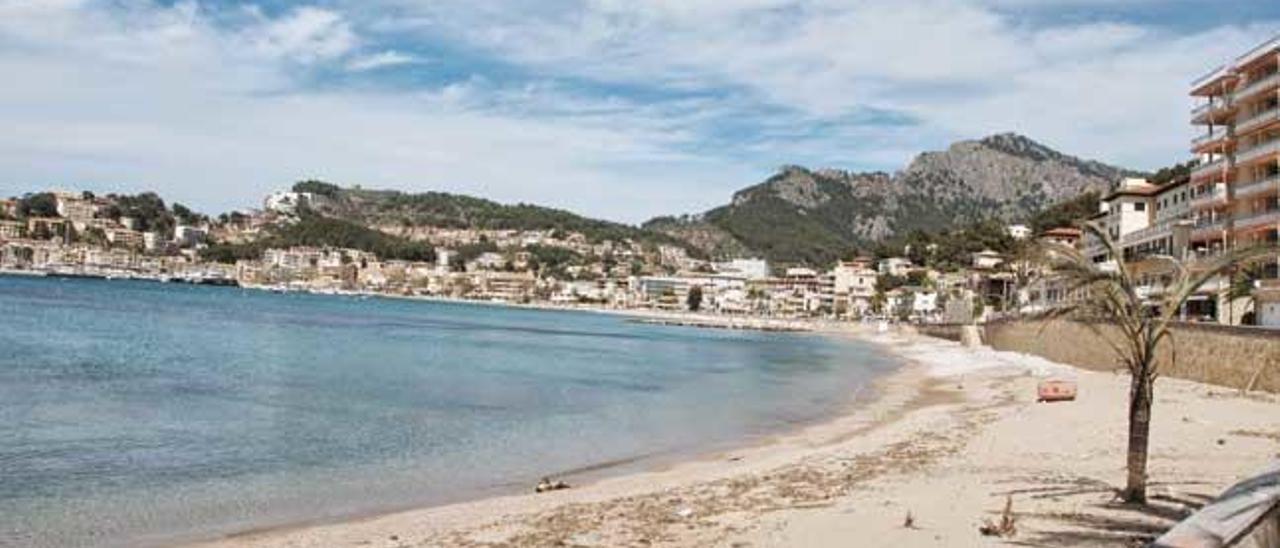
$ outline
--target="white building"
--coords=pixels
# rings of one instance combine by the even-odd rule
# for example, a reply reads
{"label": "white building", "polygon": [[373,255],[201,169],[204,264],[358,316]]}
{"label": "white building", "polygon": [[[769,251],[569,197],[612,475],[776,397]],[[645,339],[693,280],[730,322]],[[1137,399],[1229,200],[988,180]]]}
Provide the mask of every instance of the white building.
{"label": "white building", "polygon": [[503,268],[507,262],[506,258],[502,254],[495,252],[484,252],[468,264],[468,271],[483,270],[497,270]]}
{"label": "white building", "polygon": [[302,208],[311,207],[319,203],[322,197],[312,193],[285,191],[271,193],[264,200],[264,208],[266,211],[289,215],[295,214]]}
{"label": "white building", "polygon": [[1024,240],[1028,238],[1032,235],[1032,231],[1030,227],[1024,224],[1013,224],[1007,226],[1006,229],[1007,234],[1012,238],[1016,240]]}
{"label": "white building", "polygon": [[766,260],[757,258],[745,259],[740,258],[725,262],[721,262],[714,265],[716,272],[724,274],[740,276],[749,280],[758,280],[767,278],[770,274],[769,266]]}
{"label": "white building", "polygon": [[925,317],[932,316],[940,311],[937,304],[938,298],[938,292],[927,290],[920,288],[913,288],[914,297],[912,303],[912,313],[919,317]]}
{"label": "white building", "polygon": [[73,222],[78,227],[94,218],[98,210],[97,205],[91,200],[85,199],[83,194],[67,192],[55,192],[56,210],[60,216]]}
{"label": "white building", "polygon": [[909,272],[913,265],[910,259],[899,257],[891,257],[879,261],[878,266],[878,271],[881,275],[904,276]]}
{"label": "white building", "polygon": [[972,267],[979,270],[991,270],[996,268],[1004,262],[1003,258],[998,252],[988,249],[972,254]]}
{"label": "white building", "polygon": [[207,231],[201,227],[186,225],[179,225],[174,228],[174,242],[181,247],[194,247],[199,244],[204,242],[207,237]]}
{"label": "white building", "polygon": [[451,260],[454,256],[454,252],[452,250],[444,248],[435,248],[436,260],[436,270],[439,272],[448,272],[451,268],[450,264]]}
{"label": "white building", "polygon": [[[877,272],[869,268],[865,262],[846,262],[842,261],[835,266],[830,273],[832,279],[831,290],[833,294],[833,302],[836,313],[853,316],[862,316],[867,314],[870,309],[870,302],[875,293],[875,289],[878,276]],[[844,305],[842,310],[840,302]]]}

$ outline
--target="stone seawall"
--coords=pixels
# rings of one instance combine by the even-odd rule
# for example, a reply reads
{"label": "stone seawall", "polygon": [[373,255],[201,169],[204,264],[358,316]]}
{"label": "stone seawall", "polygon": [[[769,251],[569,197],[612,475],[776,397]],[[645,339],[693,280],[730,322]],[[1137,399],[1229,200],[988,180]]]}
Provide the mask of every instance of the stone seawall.
{"label": "stone seawall", "polygon": [[914,327],[919,333],[933,337],[948,340],[955,342],[960,342],[962,338],[962,327],[958,324],[924,324]]}
{"label": "stone seawall", "polygon": [[[1255,389],[1280,394],[1280,332],[1264,329],[1197,324],[1182,324],[1173,328],[1173,336],[1160,347],[1160,368],[1163,375],[1234,388],[1243,388],[1253,383]],[[1043,322],[1027,321],[1001,321],[986,324],[983,335],[984,342],[994,348],[1038,355],[1051,360],[1093,370],[1111,371],[1124,368],[1109,345],[1085,324],[1068,321]],[[1104,327],[1102,331],[1114,340],[1117,334],[1114,328]]]}

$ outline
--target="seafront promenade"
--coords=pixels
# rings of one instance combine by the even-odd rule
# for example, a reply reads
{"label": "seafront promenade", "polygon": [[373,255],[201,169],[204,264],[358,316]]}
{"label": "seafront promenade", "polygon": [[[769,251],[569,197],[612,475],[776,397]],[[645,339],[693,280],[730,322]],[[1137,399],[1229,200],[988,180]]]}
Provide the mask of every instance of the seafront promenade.
{"label": "seafront promenade", "polygon": [[[1248,394],[1183,380],[1161,379],[1156,404],[1151,469],[1153,503],[1143,508],[1116,504],[1115,491],[1123,483],[1126,376],[1078,369],[1023,354],[974,348],[905,332],[878,334],[867,328],[851,335],[876,341],[911,361],[911,365],[883,380],[839,418],[756,446],[712,455],[664,469],[598,481],[547,494],[513,496],[345,522],[241,535],[203,545],[207,547],[254,546],[842,546],[986,546],[1001,542],[978,532],[986,520],[997,521],[1007,502],[1016,520],[1016,534],[1005,541],[1053,546],[1067,538],[1075,545],[1126,546],[1149,541],[1237,480],[1258,471],[1280,454],[1280,399],[1273,395]],[[1072,403],[1036,403],[1036,382],[1050,377],[1072,379],[1079,383],[1080,398]]]}

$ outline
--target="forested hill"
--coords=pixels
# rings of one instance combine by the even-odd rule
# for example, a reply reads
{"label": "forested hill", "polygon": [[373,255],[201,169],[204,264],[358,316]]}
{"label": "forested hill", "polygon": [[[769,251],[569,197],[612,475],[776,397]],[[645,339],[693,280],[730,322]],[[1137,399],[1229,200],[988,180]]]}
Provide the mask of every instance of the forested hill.
{"label": "forested hill", "polygon": [[410,234],[419,227],[464,228],[487,230],[558,230],[567,233],[578,232],[593,242],[631,240],[640,243],[667,244],[685,247],[698,254],[697,249],[681,239],[664,233],[619,223],[589,218],[564,210],[527,204],[508,205],[485,199],[441,192],[407,193],[398,191],[340,187],[329,183],[307,181],[295,184],[294,191],[315,193],[329,199],[319,201],[313,208],[314,213],[397,234]]}

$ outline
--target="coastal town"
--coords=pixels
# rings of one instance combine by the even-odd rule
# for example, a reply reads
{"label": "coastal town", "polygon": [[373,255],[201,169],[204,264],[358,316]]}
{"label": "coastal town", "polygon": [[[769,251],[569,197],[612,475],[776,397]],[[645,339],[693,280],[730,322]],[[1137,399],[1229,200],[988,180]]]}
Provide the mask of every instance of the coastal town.
{"label": "coastal town", "polygon": [[[679,246],[610,241],[592,242],[581,234],[558,231],[481,230],[433,228],[419,233],[433,247],[434,261],[391,260],[364,250],[322,247],[267,248],[259,258],[238,260],[231,264],[207,260],[202,254],[210,241],[251,241],[272,224],[295,222],[300,210],[323,197],[291,190],[268,195],[261,209],[213,219],[189,213],[179,204],[172,224],[122,215],[118,197],[58,191],[0,202],[5,220],[0,220],[0,268],[12,274],[154,280],[330,294],[368,294],[455,298],[507,303],[703,312],[712,314],[841,319],[889,318],[941,322],[950,309],[951,321],[967,321],[977,311],[1032,305],[1042,294],[1017,287],[1017,276],[1007,257],[989,249],[972,254],[970,267],[947,272],[914,263],[909,257],[852,257],[829,268],[789,267],[777,271],[763,258],[740,258],[718,261],[695,259]],[[1035,236],[1025,224],[1006,227],[1011,242],[1038,237],[1077,243],[1080,230],[1060,227]],[[580,264],[559,265],[555,274],[545,273],[547,249],[590,258]],[[457,250],[481,245],[487,250],[462,258]],[[48,195],[49,204],[43,212],[30,203]]]}
{"label": "coastal town", "polygon": [[[925,323],[964,323],[998,315],[1042,312],[1070,299],[1072,289],[1021,253],[1047,241],[1074,247],[1101,264],[1109,259],[1101,242],[1071,225],[1036,231],[1026,224],[1003,225],[1004,253],[987,248],[967,255],[968,262],[945,270],[925,263],[938,244],[914,252],[908,242],[899,255],[850,257],[827,268],[792,266],[778,268],[761,258],[697,259],[680,246],[607,240],[592,241],[582,234],[560,230],[489,230],[428,227],[414,231],[416,239],[429,245],[433,260],[385,259],[370,251],[348,248],[299,246],[263,249],[258,257],[219,262],[206,256],[211,242],[253,242],[272,227],[298,222],[298,216],[325,197],[307,192],[281,191],[264,198],[262,208],[208,218],[175,203],[170,212],[158,196],[98,196],[85,192],[49,191],[0,201],[0,273],[60,277],[89,277],[236,286],[274,291],[461,299],[519,305],[697,312],[720,315],[849,320],[887,319]],[[1275,196],[1253,197],[1280,178],[1274,154],[1268,165],[1249,172],[1248,194],[1227,201],[1220,167],[1194,167],[1188,175],[1159,186],[1134,177],[1118,181],[1089,219],[1107,230],[1143,283],[1143,294],[1157,295],[1168,282],[1166,256],[1189,261],[1222,254],[1230,241],[1275,240],[1277,229],[1263,218],[1273,214]],[[1225,277],[1203,286],[1182,311],[1184,320],[1280,327],[1280,292],[1273,284],[1277,266],[1271,262],[1232,281]],[[1238,232],[1250,238],[1227,239]]]}
{"label": "coastal town", "polygon": [[[696,312],[721,315],[844,320],[888,319],[924,323],[966,323],[1009,314],[1040,313],[1071,301],[1077,293],[1069,283],[1035,263],[1027,251],[1047,242],[1071,246],[1098,264],[1115,264],[1100,240],[1079,230],[1082,222],[1093,222],[1108,234],[1141,285],[1140,293],[1154,299],[1167,289],[1175,263],[1195,264],[1245,247],[1280,242],[1280,75],[1271,43],[1237,60],[1232,70],[1220,69],[1195,81],[1189,94],[1201,102],[1190,112],[1190,124],[1204,131],[1189,143],[1195,158],[1159,181],[1128,177],[1113,181],[1089,214],[1034,227],[1028,222],[986,226],[987,248],[959,229],[963,252],[939,249],[935,241],[900,240],[826,264],[774,264],[752,256],[700,257],[677,243],[608,238],[569,229],[487,229],[451,226],[373,226],[379,236],[403,238],[397,257],[380,256],[373,249],[318,245],[270,245],[272,232],[298,225],[328,205],[336,186],[308,180],[264,198],[260,208],[209,217],[150,193],[130,196],[73,191],[36,192],[0,201],[0,272],[25,275],[116,278],[237,286],[277,291],[462,299],[522,305]],[[1219,276],[1198,288],[1178,313],[1183,321],[1280,327],[1280,273],[1274,260]],[[220,254],[228,246],[257,244],[249,253]],[[933,260],[942,251],[950,261]]]}

